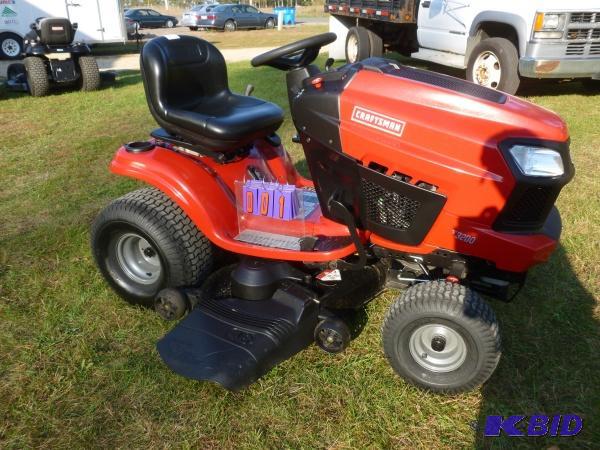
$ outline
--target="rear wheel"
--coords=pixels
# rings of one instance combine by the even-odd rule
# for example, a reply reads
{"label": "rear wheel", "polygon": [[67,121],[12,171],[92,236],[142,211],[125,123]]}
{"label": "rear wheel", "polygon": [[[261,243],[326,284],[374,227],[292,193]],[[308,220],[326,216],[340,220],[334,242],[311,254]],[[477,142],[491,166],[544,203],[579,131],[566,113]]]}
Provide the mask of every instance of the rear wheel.
{"label": "rear wheel", "polygon": [[224,31],[227,32],[232,32],[236,30],[236,25],[234,21],[232,20],[227,20],[224,25]]}
{"label": "rear wheel", "polygon": [[433,391],[456,393],[470,390],[485,382],[495,370],[501,356],[499,326],[492,309],[474,292],[460,285],[442,281],[420,283],[407,289],[391,307],[386,316],[382,331],[384,350],[389,363],[397,373],[411,383]]}
{"label": "rear wheel", "polygon": [[266,22],[265,23],[265,29],[273,29],[275,25],[275,22],[273,18],[268,18]]}
{"label": "rear wheel", "polygon": [[197,31],[198,29],[198,27],[191,26],[193,27],[189,27],[190,31]]}
{"label": "rear wheel", "polygon": [[480,42],[472,51],[469,58],[467,69],[467,76],[468,80],[489,88],[496,89],[512,95],[516,93],[520,84],[520,79],[518,71],[518,53],[516,47],[510,40],[503,38],[487,38]]}
{"label": "rear wheel", "polygon": [[153,188],[145,188],[130,193],[116,200],[103,210],[93,224],[91,236],[92,249],[95,260],[104,277],[117,293],[129,302],[152,307],[156,296],[161,290],[168,287],[191,286],[199,284],[210,271],[213,261],[213,246],[181,209],[162,192]]}
{"label": "rear wheel", "polygon": [[0,57],[3,59],[17,59],[20,57],[23,50],[23,42],[22,38],[18,35],[14,33],[0,33]]}
{"label": "rear wheel", "polygon": [[83,56],[79,58],[78,63],[80,69],[81,75],[81,91],[91,91],[98,90],[101,85],[101,79],[99,69],[96,61],[94,57],[90,56]]}
{"label": "rear wheel", "polygon": [[50,87],[46,65],[44,59],[37,57],[28,57],[24,59],[24,64],[27,74],[27,81],[30,94],[35,97],[39,97],[47,95],[49,93]]}

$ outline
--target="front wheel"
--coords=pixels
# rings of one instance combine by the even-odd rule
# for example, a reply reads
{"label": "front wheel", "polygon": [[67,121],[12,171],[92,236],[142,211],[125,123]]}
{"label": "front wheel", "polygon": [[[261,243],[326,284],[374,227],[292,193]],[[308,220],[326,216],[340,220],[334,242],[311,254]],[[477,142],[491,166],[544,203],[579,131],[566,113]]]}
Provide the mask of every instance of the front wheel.
{"label": "front wheel", "polygon": [[489,38],[481,41],[472,51],[469,57],[467,68],[467,76],[468,80],[483,86],[505,92],[512,95],[516,94],[520,84],[520,79],[518,71],[518,63],[519,61],[518,52],[515,46],[510,40],[503,38]]}
{"label": "front wheel", "polygon": [[388,312],[383,325],[382,335],[385,354],[390,364],[398,374],[412,384],[437,392],[457,393],[470,390],[485,382],[495,370],[501,356],[499,327],[496,317],[489,305],[482,300],[479,295],[463,286],[444,281],[433,281],[412,286],[394,303]]}
{"label": "front wheel", "polygon": [[173,28],[175,25],[173,21],[171,20],[167,20],[165,24],[166,27],[169,28]]}
{"label": "front wheel", "polygon": [[273,29],[275,25],[275,22],[273,18],[269,18],[265,23],[265,29]]}
{"label": "front wheel", "polygon": [[92,91],[100,89],[101,83],[101,78],[99,69],[96,60],[93,56],[81,56],[78,60],[79,67],[81,76],[81,91]]}
{"label": "front wheel", "polygon": [[28,57],[24,59],[24,66],[26,70],[26,74],[27,82],[30,94],[35,97],[41,97],[47,95],[50,90],[50,83],[48,77],[48,72],[45,61],[39,57]]}
{"label": "front wheel", "polygon": [[132,192],[114,201],[99,214],[92,227],[91,240],[92,250],[96,263],[104,277],[117,293],[131,303],[152,307],[156,296],[162,289],[170,287],[191,286],[199,284],[210,271],[213,261],[213,246],[177,204],[160,191],[153,188],[144,188]]}

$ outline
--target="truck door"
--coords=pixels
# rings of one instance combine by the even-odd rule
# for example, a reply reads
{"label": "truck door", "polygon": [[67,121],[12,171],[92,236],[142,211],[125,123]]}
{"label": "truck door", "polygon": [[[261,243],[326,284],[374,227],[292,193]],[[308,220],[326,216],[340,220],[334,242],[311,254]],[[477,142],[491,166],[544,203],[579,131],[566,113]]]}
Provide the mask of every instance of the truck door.
{"label": "truck door", "polygon": [[471,0],[420,0],[418,15],[418,25],[417,34],[420,47],[436,50],[445,51],[460,54],[465,54],[468,35],[472,15]]}
{"label": "truck door", "polygon": [[75,40],[80,40],[88,43],[93,42],[103,42],[104,38],[100,10],[97,0],[67,0],[66,2],[69,21],[78,24],[78,29],[76,35]]}

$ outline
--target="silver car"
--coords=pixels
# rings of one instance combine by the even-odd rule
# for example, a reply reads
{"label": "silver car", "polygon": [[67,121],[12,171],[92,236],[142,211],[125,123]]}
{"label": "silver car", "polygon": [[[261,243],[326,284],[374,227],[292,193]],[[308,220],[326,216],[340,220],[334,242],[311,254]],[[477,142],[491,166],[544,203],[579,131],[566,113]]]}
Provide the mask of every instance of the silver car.
{"label": "silver car", "polygon": [[207,4],[197,5],[188,10],[183,13],[180,25],[185,27],[189,27],[190,30],[195,31],[200,28],[199,22],[202,20],[202,15],[206,16],[209,11],[219,4],[214,4]]}

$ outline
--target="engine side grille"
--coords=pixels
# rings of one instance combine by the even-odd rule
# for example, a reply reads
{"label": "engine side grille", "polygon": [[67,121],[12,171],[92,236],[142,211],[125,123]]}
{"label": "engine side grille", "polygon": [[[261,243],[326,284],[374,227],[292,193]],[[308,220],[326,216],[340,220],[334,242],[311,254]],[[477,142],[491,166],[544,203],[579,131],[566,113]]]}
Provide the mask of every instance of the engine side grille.
{"label": "engine side grille", "polygon": [[386,239],[410,245],[417,245],[424,239],[446,202],[445,196],[433,190],[417,186],[404,181],[400,178],[381,173],[364,166],[358,166],[359,180],[358,186],[360,218],[364,228],[373,232]]}
{"label": "engine side grille", "polygon": [[368,180],[361,179],[361,195],[362,195],[367,207],[366,215],[368,220],[400,230],[405,230],[410,227],[420,206],[420,202],[386,189],[382,186]]}

